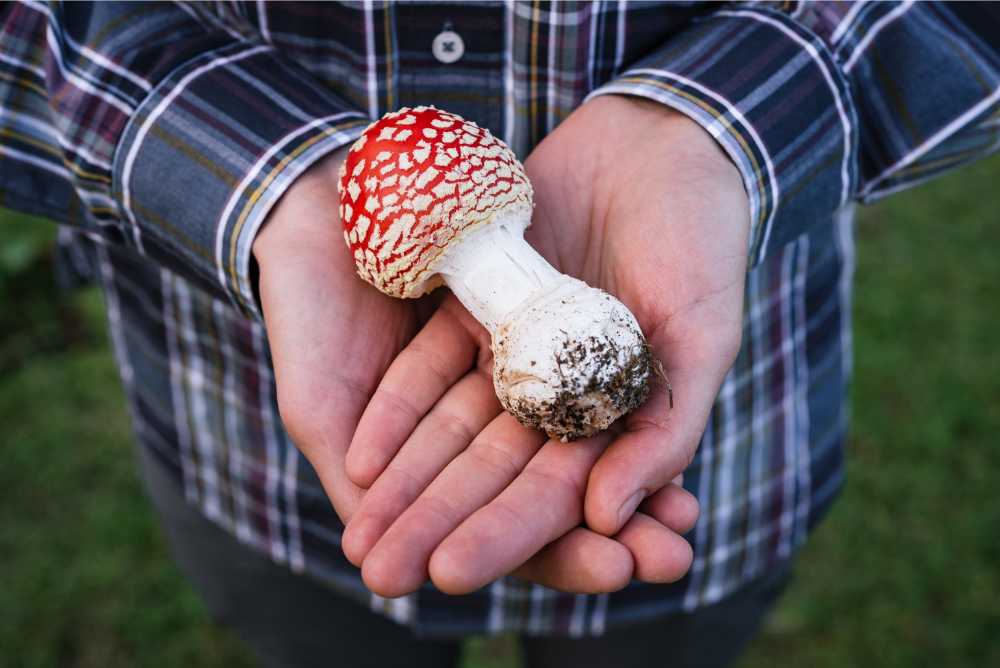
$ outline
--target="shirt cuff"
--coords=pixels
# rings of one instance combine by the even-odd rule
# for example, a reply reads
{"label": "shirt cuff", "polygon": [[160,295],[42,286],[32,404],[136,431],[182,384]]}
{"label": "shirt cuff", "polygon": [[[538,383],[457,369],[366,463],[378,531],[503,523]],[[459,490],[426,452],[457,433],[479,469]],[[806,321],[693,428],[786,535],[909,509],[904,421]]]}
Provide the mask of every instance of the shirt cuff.
{"label": "shirt cuff", "polygon": [[696,23],[667,44],[635,64],[617,78],[591,92],[587,99],[602,94],[634,95],[660,102],[690,117],[714,137],[741,172],[751,207],[750,266],[755,266],[768,252],[799,236],[851,198],[857,183],[857,140],[855,112],[847,82],[831,53],[819,38],[789,16],[763,8],[721,10]]}
{"label": "shirt cuff", "polygon": [[271,208],[299,175],[322,157],[358,138],[369,122],[366,116],[310,78],[308,73],[280,59],[270,46],[242,41],[206,52],[176,68],[151,91],[134,112],[115,151],[112,184],[133,241],[141,253],[170,267],[184,266],[211,292],[227,296],[246,316],[262,320],[251,276],[251,250],[253,239]]}

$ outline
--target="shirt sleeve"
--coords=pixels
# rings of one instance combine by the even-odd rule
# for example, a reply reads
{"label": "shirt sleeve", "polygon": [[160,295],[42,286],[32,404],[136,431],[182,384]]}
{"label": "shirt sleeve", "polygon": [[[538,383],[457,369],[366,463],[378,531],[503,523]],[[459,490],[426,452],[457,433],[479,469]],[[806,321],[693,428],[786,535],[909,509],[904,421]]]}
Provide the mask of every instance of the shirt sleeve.
{"label": "shirt sleeve", "polygon": [[40,3],[29,0],[0,6],[0,204],[76,224],[103,242],[125,244],[220,296],[226,296],[250,317],[260,318],[251,278],[251,244],[267,213],[299,174],[325,155],[357,138],[368,122],[366,116],[278,53],[248,24],[214,15],[206,5],[177,3]]}
{"label": "shirt sleeve", "polygon": [[881,2],[873,3],[807,2],[768,7],[758,3],[727,5],[705,17],[591,94],[629,94],[656,100],[690,117],[712,134],[740,169],[751,205],[750,267],[815,224],[830,220],[830,213],[850,200],[868,201],[911,186],[996,149],[1000,135],[1000,17],[992,3]]}

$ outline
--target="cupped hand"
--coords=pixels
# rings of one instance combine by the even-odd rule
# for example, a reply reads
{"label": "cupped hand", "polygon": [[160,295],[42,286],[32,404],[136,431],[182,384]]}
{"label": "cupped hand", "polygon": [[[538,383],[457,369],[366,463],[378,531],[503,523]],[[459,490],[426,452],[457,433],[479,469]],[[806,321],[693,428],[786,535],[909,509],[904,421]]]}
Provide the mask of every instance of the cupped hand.
{"label": "cupped hand", "polygon": [[640,503],[686,469],[694,456],[714,400],[739,351],[749,229],[749,206],[738,170],[709,135],[696,123],[649,100],[610,95],[596,98],[580,109],[581,116],[559,127],[530,157],[526,167],[539,194],[534,224],[525,236],[563,271],[613,293],[633,311],[671,385],[657,384],[646,403],[623,420],[623,432],[601,455],[589,475],[585,507],[586,525],[604,535],[614,535]]}
{"label": "cupped hand", "polygon": [[[345,554],[360,567],[367,586],[383,596],[399,596],[417,589],[428,577],[446,593],[466,593],[510,572],[553,588],[581,593],[618,590],[636,575],[655,581],[680,578],[690,561],[690,547],[677,535],[690,529],[696,517],[697,503],[682,487],[673,484],[654,497],[613,540],[582,527],[584,490],[590,468],[615,435],[613,431],[570,444],[547,440],[544,434],[521,426],[511,415],[501,412],[491,387],[489,348],[480,339],[481,328],[453,297],[449,297],[388,371],[361,422],[353,443],[387,445],[401,434],[405,442],[373,483],[342,538]],[[413,375],[433,378],[440,392],[424,395],[413,391]],[[478,355],[478,362],[470,372],[462,361]],[[348,460],[349,474],[358,465]]]}
{"label": "cupped hand", "polygon": [[[623,586],[630,576],[653,582],[679,579],[691,564],[691,547],[680,537],[696,520],[697,502],[674,482],[693,458],[713,402],[739,348],[749,209],[738,171],[703,129],[665,107],[635,98],[604,96],[585,103],[536,148],[524,164],[535,188],[536,210],[527,239],[559,269],[615,294],[634,312],[672,387],[672,401],[665,383],[656,384],[647,403],[600,436],[570,444],[551,442],[499,412],[491,384],[488,334],[451,298],[446,302],[388,370],[361,419],[347,458],[347,472],[357,485],[371,488],[344,535],[345,554],[362,567],[366,583],[379,594],[398,595],[413,590],[428,576],[443,590],[461,594],[511,572],[557,588],[576,591],[609,591]],[[410,391],[415,381],[422,383],[422,393]]]}
{"label": "cupped hand", "polygon": [[346,152],[339,150],[298,178],[272,211],[254,243],[253,253],[260,269],[259,291],[277,385],[278,404],[282,420],[291,438],[314,467],[340,518],[346,523],[359,504],[362,492],[345,474],[345,457],[354,429],[385,370],[414,334],[418,325],[418,302],[391,299],[364,283],[356,276],[353,259],[347,251],[338,214],[337,169]]}

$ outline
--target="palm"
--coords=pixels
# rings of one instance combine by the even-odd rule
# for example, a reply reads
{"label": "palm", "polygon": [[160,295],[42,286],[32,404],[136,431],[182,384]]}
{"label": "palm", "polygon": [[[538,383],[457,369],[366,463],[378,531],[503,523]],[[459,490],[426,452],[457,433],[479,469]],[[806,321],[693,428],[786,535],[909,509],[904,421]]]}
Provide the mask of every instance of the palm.
{"label": "palm", "polygon": [[690,121],[650,102],[609,96],[585,105],[543,142],[525,164],[536,190],[536,214],[527,238],[562,269],[618,296],[634,312],[674,389],[669,395],[661,385],[644,406],[625,419],[626,436],[618,439],[591,472],[586,505],[587,523],[603,532],[613,532],[620,524],[613,511],[620,502],[620,488],[639,488],[651,493],[666,476],[640,472],[644,470],[681,471],[693,456],[710,407],[739,347],[748,228],[746,200],[738,175],[704,131],[690,132]]}
{"label": "palm", "polygon": [[[742,283],[744,242],[739,238],[739,217],[713,216],[689,216],[677,213],[684,205],[683,201],[706,195],[676,181],[668,192],[662,192],[645,201],[630,202],[627,195],[633,192],[657,192],[650,187],[615,184],[615,193],[605,195],[612,201],[607,207],[590,202],[589,216],[565,208],[549,214],[548,208],[540,210],[528,235],[529,240],[543,253],[565,266],[563,270],[614,294],[632,309],[646,334],[653,336],[668,326],[683,325],[687,320],[670,320],[677,313],[710,308],[739,290]],[[590,229],[583,231],[595,252],[573,255],[565,249],[557,251],[546,242],[577,232],[580,220],[586,220]],[[700,245],[674,243],[677,236],[690,236],[696,228],[700,235],[708,225],[723,227],[734,223],[732,231],[718,230],[716,238],[727,240],[726,247],[717,243]],[[548,191],[539,189],[539,199],[551,197]],[[529,160],[529,171],[544,170]],[[586,197],[580,197],[580,206],[587,206]]]}
{"label": "palm", "polygon": [[[703,168],[699,158],[705,149],[719,151],[705,135],[706,147],[693,146],[667,151],[670,139],[654,128],[625,121],[623,116],[585,105],[542,143],[525,163],[536,192],[536,212],[527,236],[530,242],[561,270],[616,295],[633,311],[667,371],[686,368],[693,357],[730,357],[734,354],[739,330],[747,238],[746,209],[735,170],[730,174]],[[665,111],[657,105],[647,111],[651,123],[659,122]],[[644,420],[648,411],[638,411],[629,420]],[[608,99],[609,104],[642,104],[646,103]]]}

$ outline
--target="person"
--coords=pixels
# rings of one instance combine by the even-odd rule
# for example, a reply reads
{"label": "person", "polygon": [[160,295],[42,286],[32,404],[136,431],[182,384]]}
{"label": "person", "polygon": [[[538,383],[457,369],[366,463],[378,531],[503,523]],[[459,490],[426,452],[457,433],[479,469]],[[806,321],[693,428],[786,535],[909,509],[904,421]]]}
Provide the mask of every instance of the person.
{"label": "person", "polygon": [[[519,632],[532,666],[651,666],[666,651],[676,665],[726,665],[735,659],[787,582],[793,557],[842,487],[849,361],[853,205],[903,190],[996,149],[1000,103],[1000,21],[994,6],[957,3],[521,3],[43,3],[25,0],[0,7],[0,204],[75,227],[74,245],[91,256],[106,299],[111,335],[129,404],[146,482],[179,562],[214,612],[272,665],[402,665],[446,666],[457,660],[457,639],[474,633]],[[660,386],[644,407],[605,434],[570,445],[546,441],[501,412],[490,387],[488,339],[451,296],[392,301],[355,277],[337,218],[336,174],[345,149],[386,110],[433,103],[488,128],[523,158],[537,197],[529,241],[559,269],[612,292],[634,311],[672,384],[673,406]]]}

